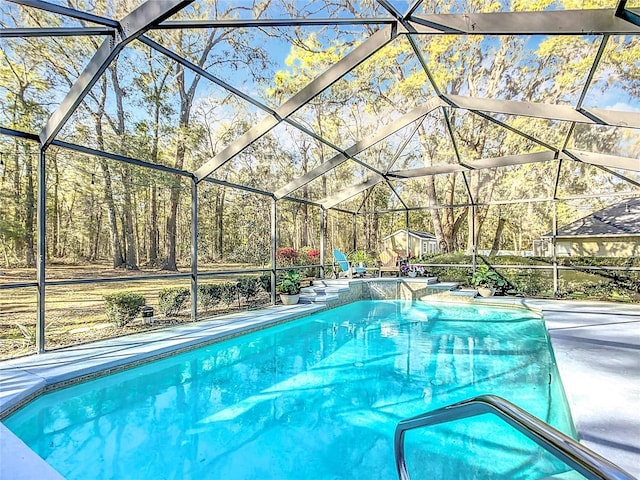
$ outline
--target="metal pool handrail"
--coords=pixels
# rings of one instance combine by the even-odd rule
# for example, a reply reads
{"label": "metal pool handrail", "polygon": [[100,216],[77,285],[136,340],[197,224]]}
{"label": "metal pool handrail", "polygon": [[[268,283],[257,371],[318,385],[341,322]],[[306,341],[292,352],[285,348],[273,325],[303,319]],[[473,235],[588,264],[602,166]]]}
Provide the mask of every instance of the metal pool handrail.
{"label": "metal pool handrail", "polygon": [[561,460],[589,479],[604,480],[638,480],[631,475],[596,453],[559,431],[503,398],[495,395],[482,395],[426,413],[400,421],[396,428],[394,441],[395,457],[399,478],[403,480],[411,480],[406,466],[404,447],[404,440],[405,432],[414,429],[448,422],[488,413],[494,414],[516,429]]}

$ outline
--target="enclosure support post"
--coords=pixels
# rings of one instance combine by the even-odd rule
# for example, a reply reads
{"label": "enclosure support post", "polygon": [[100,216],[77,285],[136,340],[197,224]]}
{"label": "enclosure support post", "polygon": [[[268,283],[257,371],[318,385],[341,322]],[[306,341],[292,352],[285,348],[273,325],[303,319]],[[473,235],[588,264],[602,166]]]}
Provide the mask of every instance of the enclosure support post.
{"label": "enclosure support post", "polygon": [[352,218],[353,235],[352,250],[355,252],[357,249],[357,217],[355,213],[353,213]]}
{"label": "enclosure support post", "polygon": [[405,255],[407,259],[409,258],[410,246],[410,237],[409,230],[410,226],[409,217],[409,211],[405,209],[405,218],[406,238],[406,250]]}
{"label": "enclosure support post", "polygon": [[471,207],[472,211],[471,219],[472,251],[472,274],[476,272],[477,264],[477,248],[476,239],[477,241],[475,221],[476,217],[476,207],[473,203]]}
{"label": "enclosure support post", "polygon": [[552,243],[553,265],[553,287],[554,297],[557,297],[558,293],[558,266],[556,246],[557,228],[557,202],[554,198],[553,202],[552,221]]}
{"label": "enclosure support post", "polygon": [[38,321],[36,327],[36,349],[37,353],[45,353],[45,296],[46,274],[45,270],[46,264],[46,158],[45,147],[41,145],[38,158],[37,191],[37,285],[38,290],[37,305],[37,309]]}
{"label": "enclosure support post", "polygon": [[321,207],[320,222],[320,278],[325,279],[325,259],[326,237],[326,219],[327,213],[325,209]]}
{"label": "enclosure support post", "polygon": [[274,306],[276,303],[276,289],[277,273],[276,264],[277,260],[276,256],[277,244],[277,200],[273,197],[271,207],[271,293],[271,302]]}
{"label": "enclosure support post", "polygon": [[198,312],[197,307],[198,303],[198,238],[198,185],[194,176],[191,180],[191,287],[191,321],[196,321]]}

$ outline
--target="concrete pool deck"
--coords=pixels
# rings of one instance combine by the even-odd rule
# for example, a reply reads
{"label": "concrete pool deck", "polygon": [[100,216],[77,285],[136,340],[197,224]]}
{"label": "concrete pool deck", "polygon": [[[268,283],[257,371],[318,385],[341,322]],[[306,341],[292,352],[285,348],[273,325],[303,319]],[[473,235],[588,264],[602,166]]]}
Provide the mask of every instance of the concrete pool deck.
{"label": "concrete pool deck", "polygon": [[[573,417],[582,443],[635,476],[640,477],[640,323],[640,306],[600,302],[564,301],[495,297],[491,299],[475,299],[479,302],[513,304],[537,309],[543,312]],[[100,371],[116,370],[132,363],[138,363],[230,335],[242,333],[264,326],[285,321],[324,309],[317,305],[298,305],[290,307],[279,306],[257,311],[243,312],[214,320],[185,324],[171,328],[72,347],[39,355],[0,362],[0,415],[11,410],[47,386],[69,382],[78,377],[90,377]],[[58,479],[62,478],[0,423],[0,479]]]}
{"label": "concrete pool deck", "polygon": [[581,443],[608,459],[636,477],[640,477],[640,306],[599,302],[527,300],[527,305],[542,309],[551,340],[561,377]]}

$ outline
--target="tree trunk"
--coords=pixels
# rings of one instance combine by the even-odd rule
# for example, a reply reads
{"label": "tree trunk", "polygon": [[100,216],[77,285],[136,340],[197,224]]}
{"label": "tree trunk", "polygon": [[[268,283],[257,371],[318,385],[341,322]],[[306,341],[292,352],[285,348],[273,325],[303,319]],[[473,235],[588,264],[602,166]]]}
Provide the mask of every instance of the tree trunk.
{"label": "tree trunk", "polygon": [[[162,268],[163,270],[177,271],[176,254],[177,228],[177,214],[180,195],[180,191],[177,186],[171,189],[169,204],[169,211],[166,223],[166,232],[167,236],[165,258]],[[184,145],[179,144],[177,148],[183,150],[182,159],[184,159]],[[176,164],[179,162],[176,159]]]}
{"label": "tree trunk", "polygon": [[123,168],[124,194],[124,218],[126,246],[126,268],[130,270],[138,270],[136,255],[136,245],[134,232],[133,207],[131,192],[131,185],[132,181],[131,176],[131,171],[129,165],[124,165]]}
{"label": "tree trunk", "polygon": [[[136,249],[133,220],[133,211],[131,198],[132,182],[132,175],[130,165],[123,165],[122,169],[123,189],[123,207],[124,211],[123,226],[123,230],[126,248],[126,258],[125,264],[127,269],[133,270],[137,270]],[[123,102],[124,92],[119,84],[118,71],[118,64],[116,59],[111,65],[109,70],[113,86],[116,103],[117,122],[115,126],[116,134],[119,138],[120,147],[124,146],[126,142],[125,135],[126,131],[125,122],[125,115]],[[127,153],[120,151],[119,153]]]}
{"label": "tree trunk", "polygon": [[158,260],[158,247],[159,239],[158,218],[157,203],[158,201],[157,188],[155,184],[151,185],[150,200],[150,214],[149,237],[149,247],[148,260],[150,265],[157,266]]}
{"label": "tree trunk", "polygon": [[27,266],[32,267],[36,266],[35,257],[34,226],[35,224],[35,203],[32,155],[28,154],[25,161],[26,167],[26,187],[24,203],[25,214],[24,231],[24,235],[25,253]]}
{"label": "tree trunk", "polygon": [[125,263],[122,253],[122,248],[119,236],[117,221],[117,213],[113,196],[110,171],[106,160],[102,159],[101,158],[100,163],[104,178],[104,200],[107,205],[109,226],[110,232],[112,256],[113,260],[113,267],[116,268],[122,267]]}
{"label": "tree trunk", "polygon": [[[179,128],[180,134],[177,142],[174,169],[182,169],[184,165],[187,135],[188,130],[190,123],[190,114],[196,89],[201,77],[196,75],[188,89],[186,89],[185,80],[184,69],[180,64],[176,68],[177,75],[176,79],[180,96],[180,109]],[[165,262],[163,266],[165,270],[177,271],[176,256],[176,241],[177,213],[180,196],[180,189],[172,189],[169,204],[169,214],[167,218],[167,231],[166,254]],[[215,31],[208,34],[198,61],[198,66],[202,67],[206,61],[217,37]]]}
{"label": "tree trunk", "polygon": [[96,212],[96,228],[91,259],[92,261],[96,261],[99,257],[99,251],[100,239],[102,227],[102,211],[99,207]]}
{"label": "tree trunk", "polygon": [[506,221],[504,217],[499,217],[497,226],[496,231],[492,245],[491,250],[489,256],[497,255],[496,254],[500,248],[500,245],[504,228]]}
{"label": "tree trunk", "polygon": [[[15,207],[14,209],[13,224],[16,226],[22,224],[23,220],[22,209],[20,208],[21,200],[21,192],[22,190],[20,174],[21,169],[20,158],[20,149],[19,142],[16,140],[14,144],[14,164],[13,179],[14,203]],[[19,258],[21,257],[24,250],[24,237],[15,234],[13,242],[15,255]]]}
{"label": "tree trunk", "polygon": [[[184,88],[184,72],[181,66],[178,66],[178,81],[181,98],[181,109],[179,127],[180,134],[177,141],[174,168],[178,169],[182,169],[184,165],[186,146],[186,132],[189,126],[191,104],[193,98],[192,93],[192,89],[187,93]],[[171,189],[169,203],[169,212],[166,223],[167,240],[166,244],[165,259],[162,269],[173,271],[177,271],[176,253],[177,235],[177,214],[180,197],[180,190],[177,185]]]}
{"label": "tree trunk", "polygon": [[[121,268],[124,264],[124,260],[122,252],[122,247],[120,242],[117,221],[117,214],[113,194],[110,170],[107,161],[101,157],[99,161],[100,167],[102,171],[104,180],[104,200],[107,206],[110,243],[112,258],[112,263],[114,268]],[[99,149],[104,151],[105,147],[102,124],[107,95],[107,80],[104,75],[100,84],[101,90],[98,109],[93,115],[96,131],[96,138]]]}
{"label": "tree trunk", "polygon": [[215,213],[216,223],[216,228],[217,234],[216,239],[215,246],[217,253],[217,258],[222,260],[223,256],[223,229],[224,207],[224,200],[226,192],[226,187],[219,187],[219,193],[216,199],[216,209]]}
{"label": "tree trunk", "polygon": [[[158,266],[159,246],[158,210],[157,209],[158,196],[156,184],[152,183],[150,193],[150,215],[149,236],[148,263],[153,266]],[[154,109],[153,114],[154,118],[152,147],[151,152],[151,159],[152,163],[159,163],[158,157],[159,149],[160,111],[162,107],[161,92],[168,73],[163,78],[160,86],[154,85]]]}
{"label": "tree trunk", "polygon": [[[434,208],[429,211],[433,220],[434,232],[440,253],[448,253],[450,250],[450,244],[446,241],[445,233],[441,219],[441,213],[439,209]],[[437,206],[437,198],[435,188],[434,176],[429,176],[425,178],[426,187],[425,191],[427,195],[428,204],[433,207]]]}
{"label": "tree trunk", "polygon": [[54,257],[61,258],[60,249],[60,226],[62,221],[59,200],[59,194],[60,174],[56,156],[50,156],[51,163],[53,164],[54,171],[53,200],[53,221],[52,242]]}

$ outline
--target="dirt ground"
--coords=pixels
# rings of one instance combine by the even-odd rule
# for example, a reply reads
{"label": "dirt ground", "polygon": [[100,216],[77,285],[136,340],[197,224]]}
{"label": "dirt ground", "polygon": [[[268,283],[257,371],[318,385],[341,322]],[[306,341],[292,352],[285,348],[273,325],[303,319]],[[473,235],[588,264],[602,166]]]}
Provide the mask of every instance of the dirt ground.
{"label": "dirt ground", "polygon": [[[158,329],[189,321],[189,306],[175,318],[165,318],[158,314],[158,293],[164,288],[189,285],[189,279],[133,280],[142,275],[170,274],[171,272],[152,270],[129,271],[98,264],[78,266],[56,265],[47,268],[47,280],[130,277],[132,282],[94,283],[46,287],[46,303],[45,349],[52,350],[78,344],[145,331]],[[0,289],[0,360],[33,354],[35,350],[37,311],[37,287]],[[139,317],[122,328],[108,321],[104,309],[104,295],[125,290],[143,294],[147,305],[154,307],[155,315],[153,324],[147,324]],[[269,303],[270,296],[264,291],[249,306],[242,298],[240,304],[222,305],[214,310],[199,312],[199,317],[206,318],[240,309],[252,308]],[[35,271],[31,269],[12,269],[0,271],[0,284],[35,282]],[[228,265],[228,270],[239,269],[237,265]],[[215,281],[207,279],[207,283]],[[216,269],[222,268],[217,264]]]}

